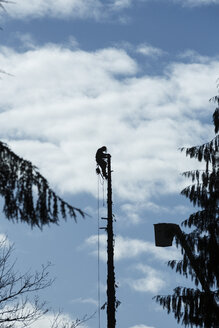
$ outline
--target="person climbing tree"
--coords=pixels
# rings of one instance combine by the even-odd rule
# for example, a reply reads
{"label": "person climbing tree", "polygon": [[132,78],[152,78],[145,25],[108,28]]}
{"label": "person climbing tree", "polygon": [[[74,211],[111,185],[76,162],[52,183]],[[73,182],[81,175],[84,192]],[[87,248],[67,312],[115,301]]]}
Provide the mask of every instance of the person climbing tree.
{"label": "person climbing tree", "polygon": [[97,168],[96,170],[97,174],[102,174],[102,176],[106,179],[107,179],[107,175],[106,171],[107,163],[105,159],[107,158],[107,154],[106,153],[107,149],[105,145],[97,150],[96,155]]}

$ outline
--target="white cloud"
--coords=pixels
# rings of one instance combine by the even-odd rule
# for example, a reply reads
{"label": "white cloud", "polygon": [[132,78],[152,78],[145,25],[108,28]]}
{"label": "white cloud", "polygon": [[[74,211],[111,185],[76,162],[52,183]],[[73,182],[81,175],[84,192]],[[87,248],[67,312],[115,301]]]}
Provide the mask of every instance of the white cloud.
{"label": "white cloud", "polygon": [[90,17],[95,18],[100,18],[101,12],[103,5],[101,1],[97,0],[59,0],[55,1],[49,0],[45,1],[41,0],[34,0],[30,1],[26,0],[21,0],[18,2],[14,3],[10,6],[10,10],[8,10],[8,14],[12,17],[18,19],[37,17],[49,16],[58,18],[69,17],[73,17],[86,18]]}
{"label": "white cloud", "polygon": [[157,57],[158,56],[164,55],[165,53],[162,49],[154,47],[150,45],[145,43],[146,44],[141,44],[137,47],[136,52],[141,54],[145,56]]}
{"label": "white cloud", "polygon": [[185,215],[189,213],[190,213],[191,208],[188,206],[178,205],[170,207],[167,206],[169,205],[163,206],[157,203],[149,201],[144,201],[146,202],[129,203],[125,203],[120,206],[120,208],[122,212],[120,215],[116,215],[116,219],[119,224],[123,226],[138,225],[136,224],[143,223],[145,220],[147,215],[145,215],[145,211],[147,211],[153,213],[162,213],[162,215],[173,214],[177,215],[178,218],[179,215]]}
{"label": "white cloud", "polygon": [[7,240],[7,236],[6,235],[1,233],[0,236],[0,242],[4,242],[3,241]]}
{"label": "white cloud", "polygon": [[16,38],[18,39],[23,47],[27,49],[33,49],[37,48],[36,42],[33,36],[29,33],[22,33],[16,32],[18,33],[15,33]]}
{"label": "white cloud", "polygon": [[134,279],[127,279],[126,281],[131,288],[136,291],[141,292],[145,292],[156,293],[161,290],[165,285],[166,287],[166,282],[163,278],[163,273],[160,272],[147,265],[143,265],[141,264],[136,267],[136,269],[144,274],[144,278]]}
{"label": "white cloud", "polygon": [[[90,254],[97,256],[98,254],[98,246],[97,248],[98,242],[98,237],[97,235],[93,235],[91,236],[85,240],[85,244],[81,247],[82,249],[85,248],[87,249],[89,247]],[[106,244],[107,245],[106,235],[101,234],[99,237],[99,253],[100,259],[106,262],[107,260]]]}
{"label": "white cloud", "polygon": [[[137,0],[114,0],[106,3],[105,1],[101,0],[59,0],[55,1],[49,0],[45,1],[41,0],[34,0],[30,1],[26,0],[19,0],[21,1],[13,3],[9,8],[9,4],[5,4],[5,7],[7,7],[7,15],[13,18],[20,19],[26,19],[47,17],[64,18],[79,18],[84,19],[91,18],[97,20],[102,20],[108,18],[111,14],[116,12],[121,13],[125,9],[130,8],[135,5]],[[219,0],[168,0],[185,6],[199,6],[204,5],[219,4]],[[151,0],[139,0],[142,2],[146,2]],[[124,21],[125,17],[120,17],[121,21]],[[0,11],[1,18],[3,18],[2,14]]]}
{"label": "white cloud", "polygon": [[[40,18],[47,16],[59,18],[79,18],[83,19],[92,18],[96,20],[101,20],[105,19],[115,12],[120,12],[125,9],[135,5],[137,0],[136,1],[130,0],[115,0],[107,3],[102,0],[59,0],[55,1],[49,0],[45,1],[41,0],[19,0],[19,2],[16,2],[9,6],[7,3],[7,14],[13,18],[20,19]],[[186,6],[199,6],[204,5],[219,4],[219,0],[169,0]],[[139,0],[142,2],[151,0]],[[124,16],[122,19],[124,20]]]}
{"label": "white cloud", "polygon": [[158,249],[152,242],[148,242],[141,240],[137,239],[125,238],[121,236],[117,236],[115,240],[115,259],[118,260],[129,258],[135,258],[145,253],[150,253],[153,258],[154,259],[167,261],[165,260],[174,259],[178,259],[180,255],[179,256],[179,251],[174,247],[167,249],[161,248],[163,249]]}
{"label": "white cloud", "polygon": [[[17,328],[22,328],[27,325],[28,327],[35,328],[47,328],[51,327],[56,323],[57,325],[59,322],[62,327],[61,323],[70,325],[70,323],[75,323],[76,321],[77,320],[71,318],[68,314],[59,312],[55,313],[48,312],[45,314],[39,311],[38,314],[39,317],[32,320],[27,324],[21,322],[17,322],[16,325]],[[24,309],[21,311],[24,313],[30,313],[35,311],[35,308],[33,304],[29,302],[28,301],[25,305]],[[4,319],[4,311],[10,311],[6,312],[6,317],[8,317],[8,313],[10,314],[11,306],[9,305],[5,306],[2,310],[3,316]],[[82,327],[86,328],[84,325]]]}
{"label": "white cloud", "polygon": [[119,12],[126,8],[130,8],[134,2],[133,0],[116,0],[108,2],[107,3],[103,0],[59,0],[55,1],[49,0],[45,1],[41,0],[32,0],[31,2],[27,0],[21,0],[18,2],[16,2],[11,5],[7,4],[7,14],[13,18],[20,19],[40,18],[46,16],[58,18],[79,18],[83,19],[92,18],[96,20],[102,20],[108,18],[112,13]]}
{"label": "white cloud", "polygon": [[154,328],[156,327],[149,326],[142,324],[138,324],[140,325],[136,325],[129,328]]}
{"label": "white cloud", "polygon": [[[177,151],[179,146],[198,144],[213,136],[213,128],[209,125],[204,125],[198,120],[202,116],[212,113],[214,108],[207,100],[214,94],[219,64],[217,60],[210,60],[206,63],[172,63],[162,76],[153,77],[145,75],[135,77],[139,71],[138,64],[123,50],[112,48],[104,49],[93,52],[86,52],[78,49],[72,50],[50,44],[21,53],[2,46],[0,57],[2,67],[13,73],[14,77],[5,76],[1,81],[0,122],[1,140],[8,142],[15,152],[32,161],[51,182],[63,192],[89,192],[96,196],[95,155],[97,148],[105,144],[112,155],[114,193],[128,203],[135,201],[141,203],[149,201],[152,196],[178,192],[184,185],[184,181],[179,174],[195,164]],[[133,211],[132,220],[139,220]]]}
{"label": "white cloud", "polygon": [[76,298],[78,299],[74,299],[70,302],[74,303],[87,304],[91,304],[97,306],[98,304],[97,300],[96,300],[92,298]]}
{"label": "white cloud", "polygon": [[141,220],[139,213],[139,209],[140,205],[138,204],[134,205],[129,203],[126,203],[121,206],[122,213],[123,211],[124,215],[119,218],[120,223],[122,219],[122,222],[127,224],[129,223],[134,224],[138,224]]}
{"label": "white cloud", "polygon": [[51,314],[47,314],[41,318],[34,323],[29,327],[34,328],[46,328],[51,327],[51,326],[53,322],[55,317],[53,317],[55,316]]}
{"label": "white cloud", "polygon": [[191,62],[208,63],[209,61],[209,57],[201,55],[197,52],[191,49],[188,49],[186,50],[179,55],[179,58],[183,59],[187,59]]}
{"label": "white cloud", "polygon": [[196,7],[197,6],[206,5],[210,5],[214,4],[215,5],[219,4],[219,0],[171,0],[177,3],[183,4],[183,5]]}
{"label": "white cloud", "polygon": [[[46,314],[41,318],[29,326],[32,328],[48,328],[53,326],[51,325],[55,322],[56,316],[58,319],[56,323],[60,323],[61,324],[59,325],[64,327],[64,325],[69,326],[74,322],[75,324],[76,320],[71,318],[68,314],[61,314],[56,313],[52,314]],[[85,328],[88,327],[84,324],[81,324],[81,327]],[[22,326],[23,328],[23,325]]]}
{"label": "white cloud", "polygon": [[[48,313],[46,314],[29,326],[32,328],[49,328],[57,325],[59,327],[68,327],[72,326],[73,327],[77,326],[77,321],[79,318],[75,319],[72,318],[69,314],[65,313],[57,312],[52,313],[54,314]],[[88,328],[88,326],[86,323],[87,320],[89,320],[89,317],[80,318],[80,321],[81,319],[80,327],[84,328]],[[23,324],[19,325],[15,327],[21,328],[24,327]],[[31,303],[30,305],[27,306],[31,306]]]}
{"label": "white cloud", "polygon": [[[115,239],[115,260],[118,261],[126,259],[136,259],[141,256],[145,254],[149,254],[151,259],[166,261],[173,259],[180,259],[181,257],[180,252],[177,248],[173,246],[170,248],[161,248],[156,247],[154,243],[145,241],[138,239],[126,238],[119,235]],[[85,243],[85,247],[90,249],[92,254],[96,256],[97,254],[97,249],[98,235],[93,235],[86,239]],[[106,235],[101,234],[99,237],[100,245],[100,258],[104,261],[106,261]]]}
{"label": "white cloud", "polygon": [[133,2],[133,0],[114,0],[113,4],[112,5],[114,9],[120,9],[127,8],[131,6]]}
{"label": "white cloud", "polygon": [[7,236],[7,235],[1,233],[0,236],[0,248],[3,247],[3,252],[5,247],[7,248],[11,246],[12,245],[10,241]]}

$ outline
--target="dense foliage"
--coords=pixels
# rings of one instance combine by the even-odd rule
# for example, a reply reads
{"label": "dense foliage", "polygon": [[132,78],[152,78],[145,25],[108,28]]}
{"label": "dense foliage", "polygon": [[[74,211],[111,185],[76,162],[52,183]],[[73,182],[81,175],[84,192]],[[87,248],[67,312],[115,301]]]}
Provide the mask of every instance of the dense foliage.
{"label": "dense foliage", "polygon": [[191,277],[195,284],[194,288],[179,287],[175,288],[173,295],[163,296],[157,296],[156,301],[166,308],[168,313],[173,312],[177,322],[191,327],[195,326],[208,328],[219,327],[219,254],[218,233],[219,227],[218,223],[219,205],[219,137],[218,133],[219,129],[219,96],[212,98],[218,105],[213,115],[213,121],[216,135],[214,139],[202,145],[189,148],[182,148],[181,150],[186,152],[186,156],[193,158],[205,163],[205,168],[203,171],[197,170],[183,173],[184,176],[192,179],[192,184],[180,192],[187,197],[194,206],[198,206],[199,210],[189,216],[190,217],[181,224],[186,227],[192,230],[189,234],[184,233],[187,244],[192,252],[195,262],[191,263],[184,248],[182,248],[183,259],[180,261],[169,261],[168,265],[178,273],[186,277]]}
{"label": "dense foliage", "polygon": [[29,161],[23,159],[10,150],[6,144],[0,142],[0,194],[4,200],[3,212],[8,219],[16,221],[22,221],[26,222],[32,226],[37,226],[41,228],[43,225],[51,223],[58,223],[59,219],[59,213],[64,219],[68,215],[76,220],[76,214],[78,213],[84,217],[84,212],[70,205],[57,195],[49,186],[47,181],[39,172],[36,167],[32,165]]}

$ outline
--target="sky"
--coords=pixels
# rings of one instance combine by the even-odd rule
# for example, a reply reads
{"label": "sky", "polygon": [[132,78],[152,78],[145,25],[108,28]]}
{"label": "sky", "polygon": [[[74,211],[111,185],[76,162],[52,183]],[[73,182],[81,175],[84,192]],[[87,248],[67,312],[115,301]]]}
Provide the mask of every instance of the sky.
{"label": "sky", "polygon": [[[13,3],[5,3],[0,16],[1,35],[0,54],[1,89],[0,104],[0,140],[8,144],[14,152],[35,164],[48,180],[55,191],[71,204],[87,212],[90,216],[83,219],[79,217],[76,223],[70,219],[60,222],[59,226],[46,227],[41,231],[20,223],[16,224],[9,222],[1,214],[0,229],[1,236],[6,235],[10,243],[14,243],[18,270],[38,270],[43,263],[51,262],[50,276],[56,278],[52,286],[41,293],[41,298],[46,300],[54,313],[61,310],[64,316],[73,320],[97,312],[86,324],[87,328],[98,328],[98,216],[106,216],[106,185],[96,174],[95,154],[97,149],[105,145],[112,157],[113,212],[115,216],[115,273],[118,286],[117,297],[121,303],[116,314],[118,328],[148,328],[179,327],[172,314],[167,314],[152,298],[158,294],[167,295],[178,285],[193,286],[191,282],[174,273],[167,265],[168,260],[181,258],[180,251],[174,246],[166,248],[155,247],[153,225],[162,222],[171,222],[179,224],[195,210],[179,192],[189,183],[180,175],[183,171],[200,167],[198,163],[188,159],[179,151],[180,147],[198,145],[213,138],[212,114],[216,106],[208,100],[217,94],[219,63],[219,45],[217,40],[219,0],[56,0],[18,0]],[[100,306],[106,302],[106,234],[100,229]],[[51,313],[32,327],[45,328],[50,327]],[[106,312],[101,310],[100,327],[106,327]],[[99,225],[104,227],[104,222],[99,218]]]}

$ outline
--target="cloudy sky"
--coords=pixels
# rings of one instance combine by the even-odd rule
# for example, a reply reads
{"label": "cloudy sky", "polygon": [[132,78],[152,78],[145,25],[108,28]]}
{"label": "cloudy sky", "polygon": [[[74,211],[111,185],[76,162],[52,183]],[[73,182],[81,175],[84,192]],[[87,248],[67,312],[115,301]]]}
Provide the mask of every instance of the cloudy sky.
{"label": "cloudy sky", "polygon": [[[212,118],[214,105],[208,100],[217,93],[217,80],[219,76],[219,46],[217,41],[219,0],[81,0],[18,0],[4,5],[0,19],[1,33],[0,56],[1,87],[0,108],[0,136],[17,154],[32,161],[60,195],[72,204],[88,212],[91,216],[84,220],[79,218],[77,224],[69,220],[42,230],[32,230],[24,224],[10,224],[2,217],[0,225],[1,230],[15,246],[18,267],[22,270],[36,269],[48,261],[52,262],[51,276],[56,278],[53,286],[42,293],[42,298],[47,300],[54,312],[61,310],[65,316],[73,319],[94,313],[98,306],[97,255],[98,211],[102,217],[106,215],[106,186],[95,174],[95,151],[105,144],[112,156],[113,178],[113,194],[116,238],[115,251],[116,280],[119,286],[117,296],[121,303],[117,313],[117,325],[122,328],[176,328],[176,322],[172,316],[166,314],[152,298],[158,294],[169,294],[175,286],[191,283],[182,279],[167,268],[166,263],[169,259],[177,259],[181,256],[174,246],[167,249],[159,249],[154,246],[153,224],[160,222],[180,223],[193,210],[188,202],[179,194],[186,182],[180,175],[182,171],[197,167],[197,163],[188,159],[178,151],[179,147],[197,145],[213,137]],[[106,300],[106,235],[100,230],[100,282],[101,306]],[[98,314],[85,324],[90,328],[98,327]],[[37,324],[37,328],[47,328],[51,317],[49,316]],[[106,327],[106,312],[101,310],[101,327]]]}

